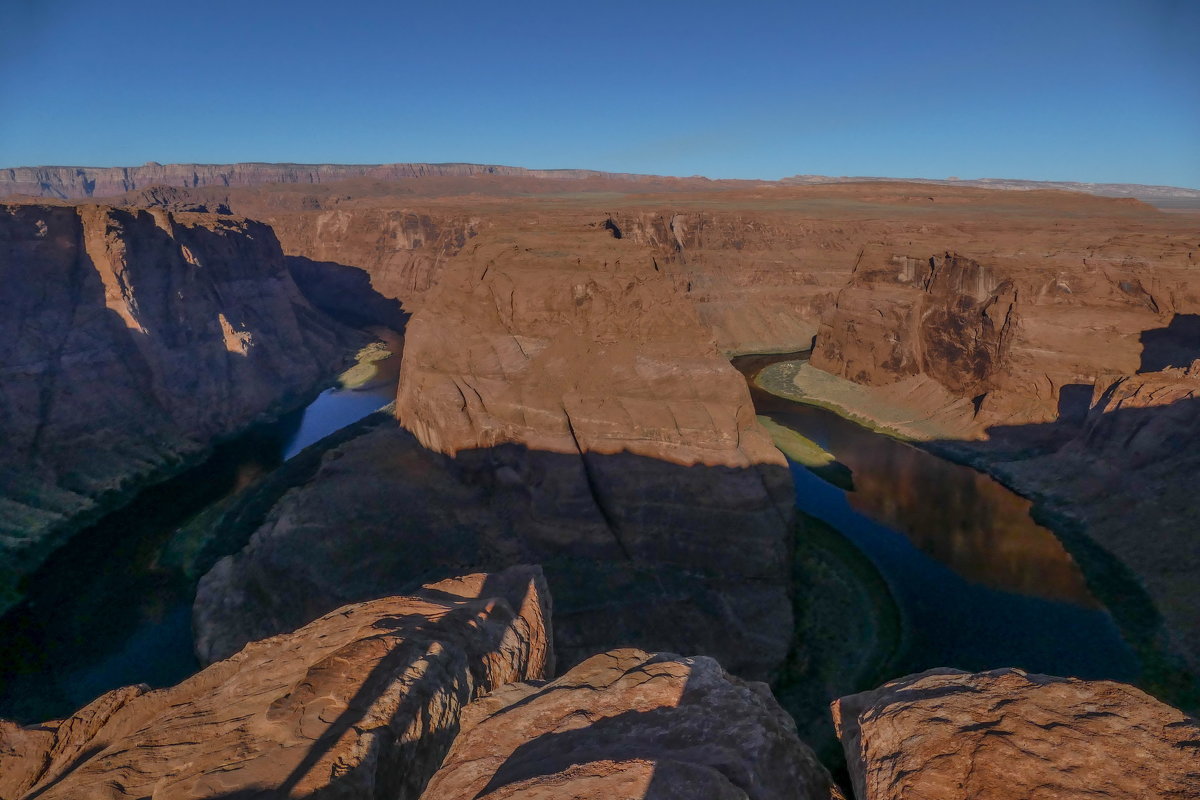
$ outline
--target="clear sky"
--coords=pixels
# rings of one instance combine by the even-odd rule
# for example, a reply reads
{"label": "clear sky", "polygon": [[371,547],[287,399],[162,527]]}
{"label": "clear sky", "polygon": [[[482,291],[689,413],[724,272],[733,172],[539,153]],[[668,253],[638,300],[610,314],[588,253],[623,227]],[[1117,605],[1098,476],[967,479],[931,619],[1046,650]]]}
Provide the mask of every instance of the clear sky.
{"label": "clear sky", "polygon": [[0,165],[264,161],[327,162],[461,161],[718,177],[776,178],[794,174],[991,177],[1200,185],[1200,0],[888,0],[884,2],[711,2],[704,0],[505,2],[264,1],[0,0]]}

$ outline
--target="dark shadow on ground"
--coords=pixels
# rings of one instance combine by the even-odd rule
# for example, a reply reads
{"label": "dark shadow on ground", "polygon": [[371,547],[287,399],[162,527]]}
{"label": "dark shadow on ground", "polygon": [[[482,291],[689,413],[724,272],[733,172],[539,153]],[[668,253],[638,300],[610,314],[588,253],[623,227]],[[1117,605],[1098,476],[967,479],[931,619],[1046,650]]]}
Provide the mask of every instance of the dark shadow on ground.
{"label": "dark shadow on ground", "polygon": [[307,300],[315,307],[345,324],[361,328],[379,325],[403,334],[409,315],[398,300],[384,296],[372,287],[369,273],[363,269],[334,262],[317,261],[301,256],[286,256],[285,260],[293,279]]}
{"label": "dark shadow on ground", "polygon": [[1166,327],[1143,331],[1140,338],[1143,349],[1139,373],[1155,372],[1169,368],[1186,368],[1200,358],[1200,314],[1175,314]]}
{"label": "dark shadow on ground", "polygon": [[554,598],[556,646],[559,663],[567,667],[597,652],[620,646],[716,656],[733,672],[764,680],[783,662],[790,641],[791,483],[786,468],[771,465],[749,469],[679,465],[627,453],[583,456],[531,450],[512,444],[444,456],[426,450],[393,421],[379,421],[377,426],[327,454],[319,468],[283,466],[264,486],[244,494],[216,525],[216,539],[251,541],[248,547],[201,583],[194,620],[201,651],[219,659],[247,642],[292,629],[345,603],[405,592],[432,579],[524,563],[542,563]]}
{"label": "dark shadow on ground", "polygon": [[985,469],[997,466],[1034,496],[1034,517],[1054,531],[1082,568],[1090,590],[1107,607],[1143,663],[1142,688],[1193,714],[1200,710],[1200,601],[1200,539],[1196,535],[1196,520],[1200,518],[1200,496],[1194,486],[1200,470],[1200,397],[1147,407],[1118,407],[1102,413],[1107,398],[1103,398],[1081,415],[1078,410],[1055,421],[1039,425],[997,426],[988,429],[988,443],[933,443]]}

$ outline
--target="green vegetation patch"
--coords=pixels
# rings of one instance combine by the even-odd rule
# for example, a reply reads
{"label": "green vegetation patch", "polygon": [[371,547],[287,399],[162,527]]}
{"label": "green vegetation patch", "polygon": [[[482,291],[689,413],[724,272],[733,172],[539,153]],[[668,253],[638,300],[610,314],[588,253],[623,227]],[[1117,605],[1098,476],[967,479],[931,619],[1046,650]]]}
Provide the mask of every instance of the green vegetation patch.
{"label": "green vegetation patch", "polygon": [[384,342],[373,342],[357,352],[355,364],[339,375],[336,383],[340,388],[348,390],[359,390],[371,388],[386,380],[391,381],[398,375],[399,359]]}
{"label": "green vegetation patch", "polygon": [[796,640],[774,694],[796,722],[800,737],[813,748],[827,767],[836,772],[844,767],[842,750],[835,736],[829,705],[836,698],[877,687],[892,677],[905,645],[903,618],[887,584],[870,560],[838,531],[819,520],[797,512],[794,565]]}
{"label": "green vegetation patch", "polygon": [[853,491],[852,471],[843,464],[837,461],[835,456],[816,443],[792,429],[778,423],[769,417],[760,415],[756,419],[769,433],[775,446],[790,460],[801,465],[828,482],[846,491]]}

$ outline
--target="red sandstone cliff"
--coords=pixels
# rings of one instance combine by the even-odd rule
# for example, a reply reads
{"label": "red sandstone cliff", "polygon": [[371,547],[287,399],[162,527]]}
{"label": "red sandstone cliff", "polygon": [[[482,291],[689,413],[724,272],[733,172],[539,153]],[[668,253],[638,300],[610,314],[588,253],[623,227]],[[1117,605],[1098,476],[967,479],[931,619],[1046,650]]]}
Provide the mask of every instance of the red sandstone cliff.
{"label": "red sandstone cliff", "polygon": [[147,477],[178,466],[181,456],[201,452],[217,438],[237,431],[263,413],[306,394],[339,363],[358,337],[313,309],[300,294],[287,271],[277,242],[269,227],[242,219],[95,206],[0,205],[0,285],[5,286],[6,313],[0,317],[0,337],[7,343],[0,355],[0,440],[0,525],[5,583],[34,567],[79,516],[121,496]]}

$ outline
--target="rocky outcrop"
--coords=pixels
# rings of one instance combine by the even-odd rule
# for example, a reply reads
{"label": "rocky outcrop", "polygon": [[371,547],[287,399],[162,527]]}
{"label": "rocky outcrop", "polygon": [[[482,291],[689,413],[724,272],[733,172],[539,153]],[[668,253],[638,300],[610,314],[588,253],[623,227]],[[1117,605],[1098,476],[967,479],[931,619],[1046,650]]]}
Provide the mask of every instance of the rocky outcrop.
{"label": "rocky outcrop", "polygon": [[417,798],[442,760],[458,729],[460,710],[473,699],[510,682],[541,679],[554,669],[548,630],[550,600],[538,568],[522,567],[491,575],[475,575],[434,583],[411,597],[392,597],[342,608],[297,631],[258,642],[173,688],[149,692],[144,685],[108,692],[70,718],[27,728],[0,722],[0,794],[7,798],[241,797],[250,795],[379,798]]}
{"label": "rocky outcrop", "polygon": [[1088,681],[1031,674],[1009,669],[973,674],[942,669],[902,678],[875,690],[839,699],[832,707],[857,799],[864,800],[911,798],[1022,800],[1035,797],[1156,798],[1189,798],[1200,796],[1200,723],[1132,687],[1108,681]]}
{"label": "rocky outcrop", "polygon": [[976,434],[997,423],[1048,422],[1086,409],[1092,386],[1116,377],[1161,369],[1160,361],[1182,368],[1200,355],[1200,337],[1186,322],[1200,310],[1200,290],[1193,273],[1200,246],[1166,232],[1110,237],[1100,245],[1069,242],[1067,252],[1046,252],[1033,257],[1001,249],[1001,241],[980,241],[973,255],[955,251],[924,253],[883,243],[862,248],[850,281],[822,321],[812,356],[813,366],[864,385],[886,386],[919,376],[965,402],[946,416],[966,414]]}
{"label": "rocky outcrop", "polygon": [[0,603],[10,601],[13,580],[30,570],[84,517],[116,502],[145,479],[178,468],[182,457],[198,454],[219,437],[236,432],[266,412],[299,400],[337,367],[362,337],[311,308],[294,285],[270,228],[238,218],[95,206],[0,205],[0,282],[5,288],[6,312],[0,319],[0,336],[7,343],[0,357],[0,578]]}
{"label": "rocky outcrop", "polygon": [[555,635],[564,664],[616,646],[692,650],[717,657],[736,674],[765,679],[783,660],[791,640],[790,561],[791,482],[782,458],[756,421],[744,380],[718,353],[691,305],[641,245],[616,239],[581,214],[578,219],[488,228],[450,261],[408,325],[397,414],[414,438],[395,429],[370,434],[329,454],[315,478],[282,498],[241,553],[221,562],[201,583],[193,617],[202,655],[217,658],[243,643],[353,599],[394,593],[432,571],[467,564],[542,563],[558,600]]}
{"label": "rocky outcrop", "polygon": [[644,798],[746,798],[750,800],[830,798],[832,781],[812,752],[796,736],[794,725],[763,684],[745,683],[725,673],[715,661],[625,649],[594,656],[551,683],[515,683],[473,703],[463,713],[461,732],[442,766],[427,787],[422,800],[526,798],[637,800]]}

